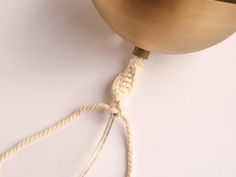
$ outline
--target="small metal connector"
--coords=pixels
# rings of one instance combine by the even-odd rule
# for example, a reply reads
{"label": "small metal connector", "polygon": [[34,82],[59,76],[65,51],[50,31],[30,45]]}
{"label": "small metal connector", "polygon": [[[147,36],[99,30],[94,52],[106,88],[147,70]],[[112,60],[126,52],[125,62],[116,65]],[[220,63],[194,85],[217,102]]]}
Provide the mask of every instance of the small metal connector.
{"label": "small metal connector", "polygon": [[133,52],[134,53],[132,54],[136,56],[144,59],[148,59],[149,55],[150,55],[150,51],[148,51],[144,49],[137,47],[135,47]]}

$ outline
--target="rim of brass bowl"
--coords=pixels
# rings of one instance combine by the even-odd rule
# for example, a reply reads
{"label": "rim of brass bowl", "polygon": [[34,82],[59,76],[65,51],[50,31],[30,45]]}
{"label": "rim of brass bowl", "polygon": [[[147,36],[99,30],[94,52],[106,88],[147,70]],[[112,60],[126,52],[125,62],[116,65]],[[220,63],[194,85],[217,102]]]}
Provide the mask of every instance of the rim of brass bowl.
{"label": "rim of brass bowl", "polygon": [[94,5],[107,24],[117,33],[127,41],[138,47],[151,51],[170,54],[178,54],[194,52],[210,47],[226,39],[236,31],[236,0],[158,0],[93,0]]}
{"label": "rim of brass bowl", "polygon": [[215,1],[219,1],[227,3],[231,3],[236,4],[236,0],[217,0]]}

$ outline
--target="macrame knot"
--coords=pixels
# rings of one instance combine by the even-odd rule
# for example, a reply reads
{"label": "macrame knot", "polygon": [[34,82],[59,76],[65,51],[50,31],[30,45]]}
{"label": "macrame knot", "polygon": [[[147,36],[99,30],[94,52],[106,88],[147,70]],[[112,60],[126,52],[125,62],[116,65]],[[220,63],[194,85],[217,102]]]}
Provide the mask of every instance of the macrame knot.
{"label": "macrame knot", "polygon": [[110,110],[111,114],[115,114],[117,116],[121,116],[123,111],[123,103],[133,88],[134,87],[137,75],[137,71],[142,67],[143,63],[143,59],[135,56],[133,56],[130,61],[126,69],[121,73],[117,76],[113,83],[111,91],[112,95],[112,99],[111,108]]}

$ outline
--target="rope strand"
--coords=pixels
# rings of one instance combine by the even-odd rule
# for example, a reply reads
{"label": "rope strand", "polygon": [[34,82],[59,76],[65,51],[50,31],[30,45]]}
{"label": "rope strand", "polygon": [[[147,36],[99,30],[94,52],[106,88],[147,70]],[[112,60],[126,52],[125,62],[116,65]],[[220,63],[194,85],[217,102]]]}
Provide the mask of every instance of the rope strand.
{"label": "rope strand", "polygon": [[2,166],[4,162],[8,161],[8,160],[14,156],[21,150],[27,146],[35,143],[43,139],[44,138],[49,136],[63,129],[77,121],[81,113],[92,110],[109,110],[110,106],[102,103],[98,104],[94,104],[85,106],[83,106],[72,114],[66,118],[45,129],[35,134],[20,141],[4,153],[0,155],[0,166]]}
{"label": "rope strand", "polygon": [[84,177],[87,173],[94,163],[99,154],[102,149],[104,144],[106,141],[109,134],[115,118],[120,118],[123,120],[126,130],[127,138],[126,142],[127,150],[127,168],[126,177],[132,177],[133,169],[133,152],[132,135],[132,131],[130,121],[128,117],[124,113],[123,104],[130,92],[134,87],[138,71],[142,67],[143,63],[143,59],[136,56],[133,56],[130,61],[126,69],[121,73],[117,76],[113,83],[111,91],[113,97],[110,105],[102,103],[88,105],[86,106],[82,106],[76,111],[69,116],[64,119],[45,129],[39,132],[20,141],[15,145],[2,154],[0,154],[0,167],[7,161],[16,155],[20,151],[27,146],[35,143],[59,131],[64,129],[68,126],[76,122],[81,114],[88,111],[95,110],[101,110],[107,112],[111,115],[104,133],[90,159],[86,165],[81,172],[80,177]]}

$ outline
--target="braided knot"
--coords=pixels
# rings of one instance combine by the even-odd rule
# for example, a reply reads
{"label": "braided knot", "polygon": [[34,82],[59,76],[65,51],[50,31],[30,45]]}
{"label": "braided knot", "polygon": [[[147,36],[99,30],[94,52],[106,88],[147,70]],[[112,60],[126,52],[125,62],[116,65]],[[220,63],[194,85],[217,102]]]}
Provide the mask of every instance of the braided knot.
{"label": "braided knot", "polygon": [[126,69],[121,73],[117,76],[113,83],[111,91],[113,99],[112,97],[111,109],[110,110],[111,114],[114,114],[118,116],[122,115],[123,109],[123,103],[133,88],[135,84],[138,69],[143,65],[143,61],[141,58],[134,56],[133,56],[130,61]]}

